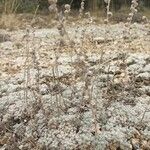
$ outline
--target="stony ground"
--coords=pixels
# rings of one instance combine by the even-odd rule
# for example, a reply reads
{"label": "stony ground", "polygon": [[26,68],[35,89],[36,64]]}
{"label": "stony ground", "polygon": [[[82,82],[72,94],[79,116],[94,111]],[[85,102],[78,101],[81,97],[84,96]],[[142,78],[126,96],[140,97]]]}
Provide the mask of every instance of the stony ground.
{"label": "stony ground", "polygon": [[66,44],[59,46],[59,34],[56,28],[48,29],[32,29],[13,31],[1,30],[0,41],[0,150],[30,150],[28,149],[37,150],[83,150],[87,149],[92,150],[148,150],[150,149],[150,29],[149,25],[135,24],[131,25],[130,29],[124,24],[120,23],[115,25],[89,25],[81,24],[78,26],[75,24],[70,25],[67,29],[69,37],[64,37]]}

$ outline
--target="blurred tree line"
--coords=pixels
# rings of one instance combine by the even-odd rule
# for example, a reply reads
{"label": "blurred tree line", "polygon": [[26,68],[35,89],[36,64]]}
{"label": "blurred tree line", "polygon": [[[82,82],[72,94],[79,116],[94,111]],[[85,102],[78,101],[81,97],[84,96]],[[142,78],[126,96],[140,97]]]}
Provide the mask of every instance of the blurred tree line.
{"label": "blurred tree line", "polygon": [[[97,8],[102,8],[102,10],[105,6],[105,4],[104,0],[85,0],[86,4],[86,9],[90,10],[94,10],[92,11],[99,9]],[[127,7],[131,5],[131,1],[133,0],[111,0],[111,5],[112,5],[111,7],[115,10],[117,11],[118,10],[123,6],[127,6]],[[72,8],[77,9],[80,7],[81,0],[58,0],[58,3],[60,6],[67,3],[72,3]],[[139,0],[140,6],[141,7],[149,7],[150,9],[150,0]],[[43,8],[48,5],[47,0],[37,0],[40,5],[41,8]]]}
{"label": "blurred tree line", "polygon": [[[111,0],[111,7],[115,10],[117,11],[118,10],[123,6],[125,6],[129,7],[131,5],[131,1],[133,0]],[[104,0],[88,0],[88,7],[93,10],[99,8],[101,8],[105,5]],[[139,3],[140,7],[150,7],[150,0],[139,0]]]}
{"label": "blurred tree line", "polygon": [[[49,11],[48,10],[48,0],[0,0],[0,12],[3,12],[5,10],[7,13],[7,10],[12,10],[13,13],[13,11],[22,12],[33,12],[37,7],[41,10]],[[92,11],[95,11],[104,9],[106,5],[104,1],[105,0],[85,0],[86,4],[85,5],[85,9]],[[131,3],[131,0],[112,0],[111,3],[111,8],[116,11],[117,11],[122,8],[120,7],[126,6],[124,7],[129,7]],[[71,5],[73,9],[79,9],[80,7],[81,0],[58,0],[58,5],[61,6],[62,6],[67,3],[68,4],[72,3],[72,5]],[[140,6],[140,8],[144,8],[145,7],[150,8],[150,0],[139,0]]]}

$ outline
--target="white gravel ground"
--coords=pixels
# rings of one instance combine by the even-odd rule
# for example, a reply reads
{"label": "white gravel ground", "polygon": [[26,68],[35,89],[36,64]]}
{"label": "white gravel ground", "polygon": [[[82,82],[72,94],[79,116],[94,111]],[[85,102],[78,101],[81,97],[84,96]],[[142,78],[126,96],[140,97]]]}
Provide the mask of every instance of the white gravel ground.
{"label": "white gravel ground", "polygon": [[[9,32],[3,31],[11,37],[9,39],[0,43],[0,150],[38,150],[89,150],[120,150],[150,150],[150,31],[148,26],[140,24],[133,24],[129,30],[123,23],[113,25],[86,25],[79,27],[74,25],[67,28],[70,39],[76,41],[73,48],[66,46],[59,48],[60,52],[55,53],[58,44],[59,35],[56,29],[30,29],[28,34],[26,30],[13,31]],[[84,41],[81,47],[81,38]],[[29,57],[27,57],[27,51],[29,51]],[[57,64],[56,57],[58,55]]]}

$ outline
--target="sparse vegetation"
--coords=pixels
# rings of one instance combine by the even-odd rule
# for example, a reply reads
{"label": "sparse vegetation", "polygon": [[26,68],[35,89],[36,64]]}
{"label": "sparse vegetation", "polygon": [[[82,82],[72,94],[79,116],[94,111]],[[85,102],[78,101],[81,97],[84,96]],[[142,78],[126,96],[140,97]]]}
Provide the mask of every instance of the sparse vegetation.
{"label": "sparse vegetation", "polygon": [[[127,10],[129,8],[125,6],[118,11],[123,12],[124,18],[113,9],[116,5],[115,1],[111,0],[96,1],[81,0],[78,5],[76,1],[67,1],[61,6],[64,1],[50,0],[44,2],[40,0],[35,2],[34,1],[4,0],[0,4],[6,4],[0,7],[4,12],[1,14],[0,31],[0,150],[66,150],[133,150],[137,149],[146,150],[150,150],[150,46],[150,25],[148,13],[139,15],[139,0],[133,0],[131,4],[131,9]],[[93,15],[94,8],[104,7],[100,16]],[[46,12],[43,13],[42,8],[46,8]],[[78,11],[74,10],[79,4]],[[121,17],[121,19],[114,19],[117,17]],[[18,12],[24,12],[22,15]],[[72,12],[76,12],[75,16]]]}

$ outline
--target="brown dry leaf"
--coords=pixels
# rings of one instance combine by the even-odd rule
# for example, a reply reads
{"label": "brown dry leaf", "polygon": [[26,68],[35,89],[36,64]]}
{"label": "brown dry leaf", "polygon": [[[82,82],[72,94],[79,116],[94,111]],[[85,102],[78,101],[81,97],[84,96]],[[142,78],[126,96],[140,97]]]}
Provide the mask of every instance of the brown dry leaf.
{"label": "brown dry leaf", "polygon": [[117,149],[119,146],[120,145],[116,142],[114,142],[110,144],[109,147],[110,150],[117,150]]}
{"label": "brown dry leaf", "polygon": [[10,133],[6,133],[8,134],[4,134],[6,135],[4,136],[0,139],[0,145],[3,145],[8,143],[12,135]]}
{"label": "brown dry leaf", "polygon": [[131,143],[133,147],[134,148],[138,147],[140,144],[140,143],[139,139],[135,138],[133,138],[132,140],[131,138]]}
{"label": "brown dry leaf", "polygon": [[91,133],[100,134],[101,133],[100,129],[101,129],[99,125],[97,123],[95,127],[95,125],[92,126]]}
{"label": "brown dry leaf", "polygon": [[141,138],[141,135],[139,131],[137,129],[134,133],[134,138],[139,139]]}
{"label": "brown dry leaf", "polygon": [[144,141],[143,140],[141,144],[142,146],[141,145],[142,150],[150,150],[150,140],[149,142],[145,140]]}
{"label": "brown dry leaf", "polygon": [[13,74],[11,75],[18,73],[20,69],[20,67],[14,67],[16,68],[10,67],[6,67],[5,70],[8,74]]}

